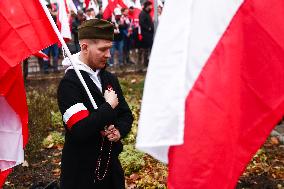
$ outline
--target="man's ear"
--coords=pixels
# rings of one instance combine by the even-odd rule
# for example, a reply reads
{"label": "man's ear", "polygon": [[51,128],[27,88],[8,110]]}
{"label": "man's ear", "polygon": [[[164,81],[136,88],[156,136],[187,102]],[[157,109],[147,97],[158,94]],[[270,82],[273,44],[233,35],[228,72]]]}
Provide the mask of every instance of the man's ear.
{"label": "man's ear", "polygon": [[86,43],[82,43],[81,46],[81,51],[85,53],[88,51],[88,44]]}

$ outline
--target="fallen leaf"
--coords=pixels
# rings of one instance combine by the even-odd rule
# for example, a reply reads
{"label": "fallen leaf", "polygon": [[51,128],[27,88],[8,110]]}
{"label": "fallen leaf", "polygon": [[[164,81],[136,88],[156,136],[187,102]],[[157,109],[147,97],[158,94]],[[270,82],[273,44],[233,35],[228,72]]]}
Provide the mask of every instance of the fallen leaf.
{"label": "fallen leaf", "polygon": [[52,142],[52,136],[53,135],[49,134],[46,139],[47,141]]}
{"label": "fallen leaf", "polygon": [[61,171],[59,168],[55,168],[57,169],[52,170],[53,175],[55,176],[59,176]]}
{"label": "fallen leaf", "polygon": [[60,152],[53,153],[53,156],[60,156],[61,154],[61,152]]}
{"label": "fallen leaf", "polygon": [[63,147],[63,144],[57,144],[56,147],[58,150],[62,151]]}
{"label": "fallen leaf", "polygon": [[134,181],[138,179],[139,178],[138,174],[135,173],[130,175],[130,179]]}
{"label": "fallen leaf", "polygon": [[44,160],[40,162],[43,163],[43,164],[47,162],[48,162],[48,160]]}
{"label": "fallen leaf", "polygon": [[29,167],[29,165],[27,161],[26,160],[22,163],[22,167]]}
{"label": "fallen leaf", "polygon": [[52,144],[49,144],[46,148],[50,149],[51,148],[54,146],[54,143],[50,143]]}
{"label": "fallen leaf", "polygon": [[55,164],[57,164],[62,160],[60,158],[56,158],[51,161]]}
{"label": "fallen leaf", "polygon": [[270,140],[272,144],[277,145],[279,144],[279,139],[276,137],[271,137],[271,139]]}
{"label": "fallen leaf", "polygon": [[133,184],[128,185],[127,189],[135,189],[136,188],[136,184],[132,183]]}

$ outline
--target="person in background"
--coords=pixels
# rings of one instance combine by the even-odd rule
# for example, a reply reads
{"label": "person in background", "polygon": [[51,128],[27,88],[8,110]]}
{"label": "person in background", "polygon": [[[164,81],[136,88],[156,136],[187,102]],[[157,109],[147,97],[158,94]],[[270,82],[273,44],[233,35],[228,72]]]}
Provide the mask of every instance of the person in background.
{"label": "person in background", "polygon": [[130,55],[130,34],[131,36],[130,23],[131,25],[128,15],[129,10],[126,8],[122,8],[121,11],[122,15],[121,18],[121,22],[124,26],[122,30],[123,42],[123,60],[124,64],[128,64],[133,63],[130,60],[129,53]]}
{"label": "person in background", "polygon": [[93,19],[95,18],[95,12],[93,8],[90,8],[86,10],[86,20]]}
{"label": "person in background", "polygon": [[30,58],[25,58],[27,59],[23,60],[23,71],[24,81],[26,82],[27,81],[28,71],[29,71],[28,68],[28,59]]}
{"label": "person in background", "polygon": [[[49,67],[51,67],[51,63],[50,60],[52,60],[52,67],[54,72],[58,72],[58,66],[59,50],[58,45],[57,43],[48,47],[43,50],[42,50],[44,54],[48,55],[50,58],[52,55],[52,58],[47,59],[49,60],[43,59],[43,69],[45,74],[49,73]],[[55,23],[56,23],[56,15],[55,11],[52,10],[52,6],[49,4],[47,6],[49,10],[50,11]]]}
{"label": "person in background", "polygon": [[99,12],[96,16],[97,19],[103,19],[103,15],[102,6],[99,6]]}
{"label": "person in background", "polygon": [[75,48],[73,53],[76,53],[80,51],[80,47],[78,37],[78,26],[81,24],[79,18],[78,20],[78,16],[73,12],[75,11],[71,11],[71,30],[74,41],[74,46]]}
{"label": "person in background", "polygon": [[148,1],[147,0],[144,4],[143,9],[140,14],[139,17],[139,24],[141,28],[141,33],[142,37],[141,44],[141,55],[143,58],[144,59],[143,63],[146,67],[148,65],[149,59],[150,54],[153,42],[154,32],[154,24],[152,19],[150,15],[150,13],[153,7],[152,2]]}
{"label": "person in background", "polygon": [[109,60],[109,65],[112,66],[114,65],[114,59],[115,51],[119,52],[118,53],[118,65],[121,66],[123,65],[123,30],[127,27],[125,23],[123,21],[122,23],[121,16],[122,16],[120,8],[115,8],[114,10],[114,14],[112,20],[113,23],[115,27],[114,28],[114,38],[113,45],[110,51],[111,55],[110,59]]}
{"label": "person in background", "polygon": [[78,21],[79,19],[79,21],[81,25],[83,21],[84,22],[86,19],[86,18],[83,11],[82,10],[78,10],[77,15]]}
{"label": "person in background", "polygon": [[[129,9],[128,18],[129,16],[130,22],[130,26],[128,30],[128,31],[130,35],[130,53],[135,54],[135,55],[133,56],[138,58],[139,53],[140,45],[142,39],[141,30],[139,23],[139,20],[136,15],[137,14],[133,6],[132,5]],[[139,63],[139,61],[137,59],[133,62],[138,63]]]}

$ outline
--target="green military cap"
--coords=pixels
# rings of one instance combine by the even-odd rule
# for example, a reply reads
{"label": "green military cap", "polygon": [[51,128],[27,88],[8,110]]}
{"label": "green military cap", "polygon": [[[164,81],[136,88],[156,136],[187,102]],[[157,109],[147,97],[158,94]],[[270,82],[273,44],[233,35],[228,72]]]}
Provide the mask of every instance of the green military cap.
{"label": "green military cap", "polygon": [[78,36],[79,40],[84,39],[103,39],[110,40],[112,41],[114,37],[114,27],[112,23],[108,21],[101,19],[91,19],[83,22],[78,28]]}

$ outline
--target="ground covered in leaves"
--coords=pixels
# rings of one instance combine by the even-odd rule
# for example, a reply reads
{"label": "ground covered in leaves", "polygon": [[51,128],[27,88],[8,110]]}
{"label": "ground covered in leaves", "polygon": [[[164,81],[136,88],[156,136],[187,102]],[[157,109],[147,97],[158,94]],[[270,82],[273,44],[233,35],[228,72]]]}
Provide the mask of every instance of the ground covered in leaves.
{"label": "ground covered in leaves", "polygon": [[[60,171],[60,162],[61,152],[64,141],[64,132],[61,121],[61,116],[58,109],[56,98],[56,91],[59,79],[55,77],[54,78],[34,79],[29,80],[26,84],[29,110],[29,119],[30,139],[26,151],[25,163],[15,168],[13,172],[8,178],[3,189],[20,189],[39,188],[54,183],[58,182]],[[135,117],[132,131],[124,141],[124,151],[119,156],[125,172],[127,188],[131,189],[138,188],[154,188],[152,189],[166,188],[167,170],[166,166],[143,153],[136,151],[134,147],[137,130],[137,124],[139,115],[145,74],[121,74],[119,78],[126,98]],[[250,163],[245,172],[240,178],[236,189],[284,189],[284,145],[279,144],[278,139],[273,137],[268,139],[262,148],[257,153]]]}

